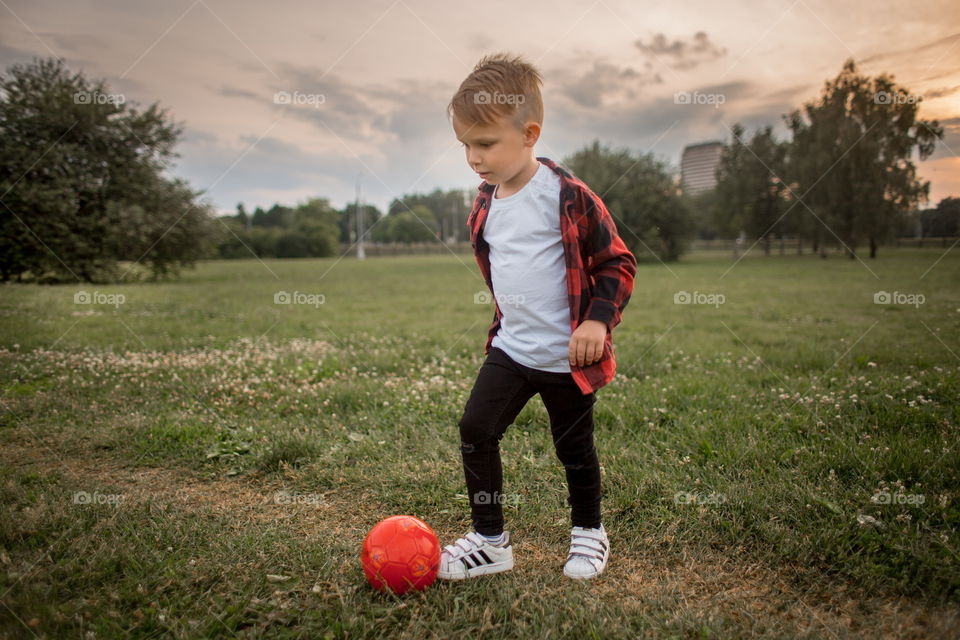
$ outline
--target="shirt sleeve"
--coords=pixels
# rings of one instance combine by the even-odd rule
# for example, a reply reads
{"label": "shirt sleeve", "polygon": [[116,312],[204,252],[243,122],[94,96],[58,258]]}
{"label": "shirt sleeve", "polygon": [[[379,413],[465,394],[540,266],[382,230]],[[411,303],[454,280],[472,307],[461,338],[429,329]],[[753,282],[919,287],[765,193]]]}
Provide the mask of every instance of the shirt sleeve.
{"label": "shirt sleeve", "polygon": [[621,315],[631,296],[636,272],[636,258],[628,249],[618,233],[614,220],[602,201],[596,194],[590,193],[584,202],[588,208],[588,236],[589,264],[584,266],[594,283],[592,294],[584,318],[603,322],[610,331],[621,322]]}

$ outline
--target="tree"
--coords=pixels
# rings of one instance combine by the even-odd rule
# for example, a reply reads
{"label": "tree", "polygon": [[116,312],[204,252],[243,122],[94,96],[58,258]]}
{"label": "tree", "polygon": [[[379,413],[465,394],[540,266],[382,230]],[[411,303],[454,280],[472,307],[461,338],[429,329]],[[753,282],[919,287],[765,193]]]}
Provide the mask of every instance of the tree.
{"label": "tree", "polygon": [[635,157],[626,149],[615,151],[594,141],[592,145],[575,152],[562,163],[566,167],[599,195],[615,220],[618,230],[626,245],[639,260],[649,253],[664,261],[676,260],[685,250],[694,231],[693,217],[687,201],[680,197],[679,190],[665,164],[646,154]]}
{"label": "tree", "polygon": [[409,194],[393,200],[388,207],[388,215],[412,210],[419,205],[429,210],[437,224],[437,228],[442,234],[441,240],[445,242],[449,236],[456,239],[467,238],[466,222],[470,212],[473,198],[477,193],[473,192],[469,201],[466,198],[463,190],[452,190],[444,191],[438,188],[428,194]]}
{"label": "tree", "polygon": [[249,227],[251,223],[252,219],[247,213],[243,204],[238,202],[237,209],[237,213],[235,218],[241,225],[245,229]]}
{"label": "tree", "polygon": [[948,197],[941,200],[935,208],[922,212],[921,222],[922,226],[922,236],[927,237],[955,237],[960,229],[960,198]]}
{"label": "tree", "polygon": [[282,233],[277,240],[276,247],[276,258],[302,258],[311,256],[309,244],[307,237],[300,230],[290,230]]}
{"label": "tree", "polygon": [[272,257],[277,257],[277,244],[284,231],[283,229],[276,227],[260,227],[254,226],[244,235],[244,240],[257,258]]}
{"label": "tree", "polygon": [[[218,257],[226,258],[275,257],[279,258],[324,257],[335,255],[338,249],[339,229],[338,225],[339,213],[331,207],[327,198],[312,198],[293,207],[276,204],[267,212],[257,206],[253,218],[258,218],[262,224],[254,224],[248,227],[244,226],[242,215],[220,217],[222,230],[218,235],[216,244]],[[244,212],[243,206],[238,204],[238,211]]]}
{"label": "tree", "polygon": [[293,222],[293,209],[276,203],[266,212],[258,207],[255,211],[252,220],[252,226],[256,226],[265,228],[274,227],[285,229],[291,227]]}
{"label": "tree", "polygon": [[303,236],[305,243],[305,251],[307,256],[318,257],[325,257],[335,255],[338,251],[340,231],[339,224],[339,214],[330,204],[327,198],[312,198],[297,206],[293,212],[294,229]]}
{"label": "tree", "polygon": [[[338,214],[339,242],[345,244],[351,244],[357,241],[356,203],[348,203]],[[363,204],[361,208],[363,215],[363,233],[365,241],[371,241],[371,236],[368,232],[377,222],[382,216],[381,212],[375,205]]]}
{"label": "tree", "polygon": [[917,119],[917,110],[921,99],[896,84],[892,76],[885,74],[872,78],[858,74],[853,59],[848,59],[836,79],[826,82],[821,97],[784,117],[793,132],[793,172],[801,188],[803,201],[843,243],[850,258],[855,258],[857,245],[865,240],[869,243],[871,259],[876,257],[878,244],[892,236],[902,215],[928,199],[929,183],[918,180],[911,157],[915,147],[921,160],[932,155],[937,140],[943,137],[943,129],[938,122]]}
{"label": "tree", "polygon": [[714,222],[717,228],[726,236],[736,236],[744,229],[750,216],[750,210],[752,199],[750,192],[750,184],[744,177],[749,160],[750,153],[744,140],[745,129],[741,124],[735,123],[732,128],[732,137],[730,143],[724,146],[716,172],[717,182],[715,189],[718,205],[715,210],[717,217]]}
{"label": "tree", "polygon": [[236,216],[227,216],[219,218],[222,223],[216,243],[218,257],[225,259],[236,259],[251,258],[255,255],[250,246],[248,235],[249,231],[244,223],[240,222]]}
{"label": "tree", "polygon": [[718,213],[722,217],[716,223],[728,233],[735,234],[741,230],[763,241],[764,255],[769,255],[772,235],[778,234],[782,237],[788,227],[782,214],[787,188],[781,176],[785,175],[787,143],[776,139],[770,126],[757,130],[748,143],[744,139],[745,129],[739,123],[732,126],[732,140],[723,150],[718,171],[717,197],[719,201]]}
{"label": "tree", "polygon": [[405,210],[390,214],[372,230],[373,239],[378,242],[399,242],[403,243],[430,242],[436,242],[439,228],[433,213],[423,205],[415,205],[409,211]]}
{"label": "tree", "polygon": [[719,231],[717,220],[721,218],[719,211],[721,205],[715,188],[693,194],[685,193],[681,196],[686,200],[687,206],[691,212],[692,220],[698,238],[704,240],[711,240],[718,237]]}
{"label": "tree", "polygon": [[35,60],[29,65],[13,65],[0,79],[0,276],[3,280],[32,278],[45,283],[78,280],[90,282],[111,281],[123,276],[117,260],[141,261],[148,265],[156,278],[175,273],[211,252],[213,233],[210,204],[198,202],[199,192],[194,192],[183,182],[163,175],[181,131],[156,104],[143,111],[127,105],[124,95],[111,94],[103,81],[92,82],[79,73],[70,73],[60,59]]}

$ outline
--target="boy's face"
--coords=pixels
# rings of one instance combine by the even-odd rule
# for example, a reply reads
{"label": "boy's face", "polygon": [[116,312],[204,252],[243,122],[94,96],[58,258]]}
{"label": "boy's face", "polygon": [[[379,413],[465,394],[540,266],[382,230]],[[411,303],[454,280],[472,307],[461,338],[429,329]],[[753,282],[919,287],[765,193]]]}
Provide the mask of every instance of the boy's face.
{"label": "boy's face", "polygon": [[539,136],[541,126],[535,122],[527,122],[522,131],[504,117],[498,117],[495,124],[469,123],[458,120],[454,115],[452,122],[457,138],[463,145],[468,165],[490,184],[496,184],[506,182],[522,171],[529,165],[533,147]]}

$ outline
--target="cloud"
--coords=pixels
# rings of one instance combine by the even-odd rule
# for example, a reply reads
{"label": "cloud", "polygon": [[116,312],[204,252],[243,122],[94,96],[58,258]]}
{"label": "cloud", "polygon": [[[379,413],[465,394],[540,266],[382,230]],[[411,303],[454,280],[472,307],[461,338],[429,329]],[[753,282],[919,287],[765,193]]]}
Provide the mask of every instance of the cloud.
{"label": "cloud", "polygon": [[926,100],[945,97],[953,94],[960,90],[960,85],[952,87],[945,87],[938,89],[929,90],[924,92],[923,96]]}
{"label": "cloud", "polygon": [[947,77],[952,77],[957,75],[957,69],[953,68],[945,72],[922,78],[917,79],[914,83],[920,84],[918,83],[928,82],[939,79]]}
{"label": "cloud", "polygon": [[381,122],[383,128],[399,142],[407,143],[422,139],[436,133],[438,124],[444,125],[444,133],[453,131],[447,123],[446,107],[452,95],[450,87],[444,84],[411,80],[403,83],[403,89],[392,89],[381,96],[389,100],[390,108],[388,113]]}
{"label": "cloud", "polygon": [[[281,137],[267,136],[254,145],[224,177],[219,176],[257,140],[258,135],[242,135],[233,142],[220,140],[206,131],[189,130],[183,141],[183,172],[193,177],[198,188],[217,182],[211,195],[222,202],[225,194],[235,194],[234,199],[269,207],[263,200],[266,194],[291,198],[322,194],[336,201],[351,200],[358,171],[364,175],[364,196],[388,200],[414,186],[424,188],[435,183],[436,176],[424,172],[443,170],[445,156],[455,149],[455,141],[444,111],[453,89],[447,83],[413,78],[394,78],[382,84],[348,80],[334,74],[325,75],[309,67],[281,67],[281,80],[274,86],[259,85],[253,91],[230,84],[219,88],[218,94],[267,106],[280,118],[309,125],[291,129]],[[324,95],[324,100],[317,108],[307,105],[274,105],[274,90]],[[307,147],[319,147],[321,151],[306,151]],[[265,191],[262,185],[268,185],[273,191]]]}
{"label": "cloud", "polygon": [[771,101],[787,103],[791,105],[790,109],[797,108],[805,101],[815,97],[817,88],[814,84],[801,84],[775,91],[763,97]]}
{"label": "cloud", "polygon": [[56,44],[55,49],[63,49],[73,53],[85,53],[96,52],[96,55],[101,55],[105,52],[109,52],[110,48],[110,44],[106,39],[90,34],[66,33],[41,32],[37,35]]}
{"label": "cloud", "polygon": [[860,62],[864,64],[880,60],[891,59],[901,59],[913,57],[920,53],[924,53],[943,48],[950,49],[960,37],[960,33],[957,33],[926,43],[902,49],[884,51],[862,59]]}
{"label": "cloud", "polygon": [[[847,43],[843,43],[815,20],[773,23],[782,8],[768,11],[741,4],[713,14],[678,6],[652,13],[640,10],[624,19],[642,18],[646,31],[630,36],[597,12],[587,11],[574,26],[576,3],[561,3],[557,11],[536,16],[524,4],[503,5],[511,17],[499,30],[489,30],[448,3],[420,3],[415,14],[397,7],[382,21],[383,7],[308,3],[277,13],[243,0],[214,15],[202,7],[180,6],[106,0],[92,23],[77,3],[26,3],[21,14],[50,46],[67,57],[70,68],[108,79],[110,89],[168,105],[187,125],[179,146],[181,174],[199,189],[214,184],[211,195],[222,207],[245,201],[249,209],[318,194],[341,204],[352,200],[359,174],[364,197],[383,206],[394,196],[415,190],[460,186],[473,190],[477,183],[454,139],[444,108],[475,60],[494,50],[518,50],[546,65],[544,147],[537,153],[559,159],[593,140],[666,155],[675,166],[684,145],[729,137],[729,126],[738,121],[750,131],[769,123],[784,132],[782,115],[817,97],[825,68],[857,52],[876,68],[891,66],[932,101],[945,116],[956,115],[960,35],[936,6],[918,9],[884,0],[877,10],[854,16],[837,4],[820,15]],[[0,45],[2,66],[51,54],[44,45],[14,21]],[[680,91],[724,94],[724,105],[676,105],[673,94]],[[322,105],[276,105],[273,100],[277,91],[324,95]],[[762,27],[767,16],[776,27],[762,53],[751,48],[758,32],[742,31],[744,23]],[[937,157],[960,149],[960,123],[950,118],[946,142],[937,146]],[[944,156],[934,181],[957,174],[959,164]],[[554,47],[544,50],[528,37],[531,20]],[[713,69],[741,52],[745,55],[730,69]],[[163,34],[143,61],[127,69]],[[249,148],[270,124],[269,136]]]}
{"label": "cloud", "polygon": [[767,124],[776,125],[783,111],[780,103],[757,110],[756,105],[750,98],[757,94],[758,86],[746,81],[699,86],[692,90],[704,94],[722,94],[726,99],[720,109],[704,104],[676,104],[673,93],[642,101],[627,101],[599,109],[586,106],[571,100],[562,101],[548,107],[550,128],[545,130],[554,149],[546,150],[556,155],[561,152],[574,151],[597,139],[603,144],[629,147],[634,153],[651,152],[665,157],[670,164],[677,165],[683,145],[729,137],[728,127],[737,120],[752,128]]}
{"label": "cloud", "polygon": [[[344,143],[360,156],[386,158],[391,153],[416,153],[422,150],[431,139],[436,140],[450,131],[444,109],[453,91],[452,84],[415,78],[393,78],[383,83],[371,83],[349,80],[336,74],[325,74],[316,68],[292,65],[281,65],[279,81],[263,89],[260,93],[236,86],[224,86],[217,91],[220,95],[256,102],[282,112],[283,117],[306,123],[331,141],[331,147],[352,156],[351,152],[343,149]],[[280,91],[320,97],[316,103],[274,105],[274,93]]]}
{"label": "cloud", "polygon": [[233,97],[244,98],[249,100],[258,101],[262,100],[264,97],[246,89],[233,87],[224,86],[218,92],[218,94],[227,97]]}
{"label": "cloud", "polygon": [[[323,100],[315,106],[308,104],[292,104],[283,107],[287,116],[312,124],[327,136],[331,130],[344,140],[356,140],[374,144],[382,143],[385,139],[378,126],[382,121],[383,112],[372,99],[376,92],[358,83],[353,83],[335,74],[325,74],[320,68],[291,64],[283,64],[278,67],[279,80],[272,91],[286,91],[291,94],[320,95]],[[273,102],[273,92],[264,98]]]}
{"label": "cloud", "polygon": [[483,52],[489,50],[495,44],[495,40],[482,33],[474,33],[469,36],[466,43],[469,48],[473,50]]}
{"label": "cloud", "polygon": [[[14,65],[18,64],[26,66],[32,63],[35,58],[53,57],[45,49],[41,52],[31,51],[14,47],[7,45],[0,41],[0,66],[4,72]],[[65,64],[69,63],[65,60]]]}
{"label": "cloud", "polygon": [[635,101],[638,94],[637,90],[648,85],[662,84],[663,80],[660,74],[651,70],[652,64],[646,63],[646,69],[639,71],[631,67],[623,67],[594,59],[591,68],[575,73],[562,69],[553,74],[551,83],[559,93],[582,107],[593,108],[625,101]]}
{"label": "cloud", "polygon": [[264,200],[265,187],[274,194],[287,194],[290,199],[282,200],[282,204],[291,205],[296,198],[303,199],[316,195],[328,196],[331,192],[346,193],[348,185],[343,171],[344,161],[340,153],[313,154],[305,152],[296,145],[272,136],[266,136],[260,139],[255,135],[242,135],[233,142],[222,140],[216,133],[187,128],[177,151],[182,154],[177,163],[177,174],[190,176],[191,186],[196,190],[204,190],[206,197],[219,204],[228,206],[232,202],[245,202],[250,210],[258,205],[268,207],[274,202]]}
{"label": "cloud", "polygon": [[642,39],[635,40],[634,45],[647,56],[662,61],[665,57],[674,69],[683,70],[693,69],[703,63],[717,59],[727,54],[727,49],[713,43],[705,32],[697,31],[689,42],[680,39],[670,42],[663,33],[657,33],[649,42],[644,43]]}

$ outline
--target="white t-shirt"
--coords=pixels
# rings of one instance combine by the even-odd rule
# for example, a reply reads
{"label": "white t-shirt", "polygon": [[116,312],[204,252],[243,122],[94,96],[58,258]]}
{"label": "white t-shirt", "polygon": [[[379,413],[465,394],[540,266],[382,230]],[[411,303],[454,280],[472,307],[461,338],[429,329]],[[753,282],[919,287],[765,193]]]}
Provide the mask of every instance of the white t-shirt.
{"label": "white t-shirt", "polygon": [[492,198],[484,225],[483,236],[490,248],[491,279],[494,293],[502,314],[501,325],[490,345],[501,349],[517,362],[534,369],[556,372],[571,372],[568,358],[571,333],[565,262],[561,236],[559,207],[560,177],[541,162],[538,170],[528,183],[517,192],[504,198]]}

